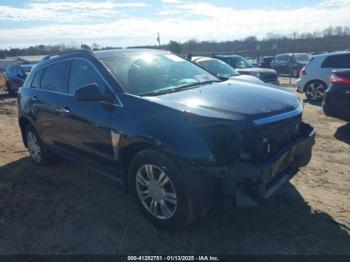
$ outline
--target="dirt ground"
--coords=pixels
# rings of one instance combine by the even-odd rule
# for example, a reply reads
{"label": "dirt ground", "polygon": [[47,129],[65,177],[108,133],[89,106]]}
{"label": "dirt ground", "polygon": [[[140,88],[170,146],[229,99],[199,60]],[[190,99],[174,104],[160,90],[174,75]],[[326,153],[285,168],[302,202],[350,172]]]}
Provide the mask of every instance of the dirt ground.
{"label": "dirt ground", "polygon": [[[68,161],[61,161],[50,167],[37,166],[32,163],[22,143],[17,121],[16,99],[0,93],[0,254],[189,254],[350,254],[350,124],[345,122],[324,116],[320,106],[305,102],[304,120],[312,124],[317,130],[317,136],[311,163],[306,167],[278,194],[257,209],[235,209],[229,204],[222,205],[188,228],[176,231],[160,229],[149,223],[141,214],[130,195],[126,195],[118,184],[94,172]],[[287,79],[281,81],[286,84]]]}

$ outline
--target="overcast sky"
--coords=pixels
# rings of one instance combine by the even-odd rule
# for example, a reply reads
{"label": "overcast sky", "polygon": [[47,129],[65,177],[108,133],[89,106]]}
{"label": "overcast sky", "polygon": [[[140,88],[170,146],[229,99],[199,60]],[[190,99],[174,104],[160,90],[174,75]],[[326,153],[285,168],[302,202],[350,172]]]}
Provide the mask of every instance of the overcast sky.
{"label": "overcast sky", "polygon": [[160,32],[162,42],[167,43],[170,39],[182,42],[190,39],[205,40],[228,40],[241,39],[247,36],[255,35],[259,38],[263,37],[269,32],[277,34],[290,34],[295,31],[300,32],[311,32],[324,29],[330,26],[350,26],[350,0],[214,0],[193,0],[137,0],[133,1],[113,0],[88,1],[52,0],[0,0],[0,48],[19,47],[25,47],[38,44],[78,43],[97,44],[105,46],[155,45],[157,32]]}

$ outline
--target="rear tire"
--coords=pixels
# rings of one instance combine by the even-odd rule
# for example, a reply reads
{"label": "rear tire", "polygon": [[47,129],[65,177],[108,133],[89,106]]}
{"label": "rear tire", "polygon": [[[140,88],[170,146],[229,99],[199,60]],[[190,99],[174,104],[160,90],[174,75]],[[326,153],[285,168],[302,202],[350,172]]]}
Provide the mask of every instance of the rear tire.
{"label": "rear tire", "polygon": [[12,89],[11,84],[10,85],[7,81],[6,86],[6,88],[8,92],[9,95],[11,96],[15,95],[15,91]]}
{"label": "rear tire", "polygon": [[305,90],[305,94],[308,100],[315,102],[319,102],[323,100],[325,91],[327,87],[326,86],[323,82],[319,81],[312,81],[306,85]]}
{"label": "rear tire", "polygon": [[129,172],[129,186],[138,204],[145,216],[155,224],[159,226],[167,227],[184,226],[190,224],[195,218],[193,204],[193,199],[190,194],[185,181],[185,177],[180,172],[174,163],[168,157],[163,154],[153,150],[143,150],[134,157],[130,165]]}
{"label": "rear tire", "polygon": [[37,164],[44,165],[48,165],[50,162],[51,155],[49,153],[46,147],[42,142],[39,136],[35,130],[30,124],[26,129],[25,132],[25,137],[28,150],[33,161]]}

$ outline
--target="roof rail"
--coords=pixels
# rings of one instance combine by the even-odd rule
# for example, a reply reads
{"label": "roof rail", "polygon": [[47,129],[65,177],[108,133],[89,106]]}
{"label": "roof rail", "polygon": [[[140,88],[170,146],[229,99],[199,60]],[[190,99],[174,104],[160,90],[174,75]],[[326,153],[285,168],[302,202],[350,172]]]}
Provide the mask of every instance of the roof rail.
{"label": "roof rail", "polygon": [[61,56],[61,55],[70,54],[80,53],[93,54],[92,51],[85,49],[77,49],[75,50],[71,50],[59,52],[51,55],[46,56],[41,60],[43,61],[55,58]]}

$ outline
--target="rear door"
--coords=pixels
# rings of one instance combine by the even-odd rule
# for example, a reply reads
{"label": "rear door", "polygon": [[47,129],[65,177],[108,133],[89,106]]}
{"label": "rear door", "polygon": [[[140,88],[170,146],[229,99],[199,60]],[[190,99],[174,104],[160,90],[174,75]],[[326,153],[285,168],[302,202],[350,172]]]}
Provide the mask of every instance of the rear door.
{"label": "rear door", "polygon": [[280,73],[285,74],[289,74],[290,70],[289,66],[290,64],[289,65],[290,59],[291,57],[288,55],[284,55],[280,57],[279,67],[280,69],[279,68]]}
{"label": "rear door", "polygon": [[31,96],[32,104],[32,110],[35,117],[37,131],[38,131],[42,140],[47,144],[53,146],[59,146],[60,144],[65,143],[65,135],[64,130],[67,128],[64,120],[59,112],[65,105],[68,99],[66,79],[67,76],[68,62],[64,61],[65,62],[57,62],[47,66],[47,67],[40,70],[36,73],[31,84],[32,92]]}
{"label": "rear door", "polygon": [[273,70],[274,68],[278,73],[282,73],[281,70],[281,63],[283,55],[276,55],[272,63]]}

